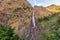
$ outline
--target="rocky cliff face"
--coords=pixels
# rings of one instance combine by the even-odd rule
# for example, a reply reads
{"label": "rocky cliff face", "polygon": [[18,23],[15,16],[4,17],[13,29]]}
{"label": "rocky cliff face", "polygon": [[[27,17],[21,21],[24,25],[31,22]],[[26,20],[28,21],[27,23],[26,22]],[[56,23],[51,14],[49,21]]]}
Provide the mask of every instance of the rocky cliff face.
{"label": "rocky cliff face", "polygon": [[26,1],[28,0],[0,0],[0,16],[1,14],[0,18],[0,22],[4,24],[5,25],[9,25],[16,28],[15,32],[16,31],[17,33],[18,27],[19,25],[19,29],[23,27],[24,27],[30,23],[31,16],[32,10],[32,6]]}

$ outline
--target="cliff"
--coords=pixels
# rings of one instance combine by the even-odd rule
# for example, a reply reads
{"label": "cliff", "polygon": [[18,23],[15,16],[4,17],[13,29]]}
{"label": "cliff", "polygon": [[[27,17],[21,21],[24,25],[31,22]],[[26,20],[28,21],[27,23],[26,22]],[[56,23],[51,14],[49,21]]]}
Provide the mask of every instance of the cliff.
{"label": "cliff", "polygon": [[0,18],[0,22],[5,25],[9,25],[17,29],[15,30],[17,34],[18,28],[19,26],[19,29],[23,29],[21,28],[26,27],[26,24],[27,26],[30,22],[32,10],[32,6],[29,4],[27,0],[1,0],[0,3],[0,16],[1,14]]}

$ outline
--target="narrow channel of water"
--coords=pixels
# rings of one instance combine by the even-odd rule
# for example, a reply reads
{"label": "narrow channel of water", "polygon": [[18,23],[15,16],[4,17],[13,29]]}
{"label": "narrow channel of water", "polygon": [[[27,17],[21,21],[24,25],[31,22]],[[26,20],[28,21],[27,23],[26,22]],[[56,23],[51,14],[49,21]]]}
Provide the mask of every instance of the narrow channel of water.
{"label": "narrow channel of water", "polygon": [[34,8],[32,11],[32,21],[33,27],[36,27],[35,21],[34,12]]}

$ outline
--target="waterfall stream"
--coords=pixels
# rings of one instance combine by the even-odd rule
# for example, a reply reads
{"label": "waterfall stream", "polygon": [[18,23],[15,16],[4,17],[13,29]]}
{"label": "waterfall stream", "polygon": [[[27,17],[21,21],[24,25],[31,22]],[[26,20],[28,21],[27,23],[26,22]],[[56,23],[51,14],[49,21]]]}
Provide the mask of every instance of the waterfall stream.
{"label": "waterfall stream", "polygon": [[35,23],[34,11],[34,8],[32,11],[32,22],[34,28],[36,26]]}

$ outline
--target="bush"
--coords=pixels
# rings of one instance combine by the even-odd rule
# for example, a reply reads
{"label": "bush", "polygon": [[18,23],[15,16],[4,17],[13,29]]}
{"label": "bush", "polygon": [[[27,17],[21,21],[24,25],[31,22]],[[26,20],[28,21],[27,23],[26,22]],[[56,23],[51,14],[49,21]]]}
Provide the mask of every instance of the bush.
{"label": "bush", "polygon": [[50,19],[48,17],[44,17],[43,19],[44,21],[48,21]]}
{"label": "bush", "polygon": [[0,26],[0,40],[18,40],[18,36],[15,34],[14,34],[13,30],[14,32],[14,28],[12,28],[9,26],[3,26],[1,23]]}
{"label": "bush", "polygon": [[38,18],[37,20],[38,22],[42,22],[43,20],[43,18]]}
{"label": "bush", "polygon": [[[38,37],[38,40],[60,40],[60,14],[58,13],[57,14],[53,14],[54,15],[48,16],[49,17],[43,18],[43,21],[45,21],[46,25],[43,26],[46,26],[48,29],[43,30],[40,33],[39,37]],[[56,20],[55,18],[57,18]],[[41,20],[41,19],[40,19]],[[54,20],[55,19],[55,20]]]}

